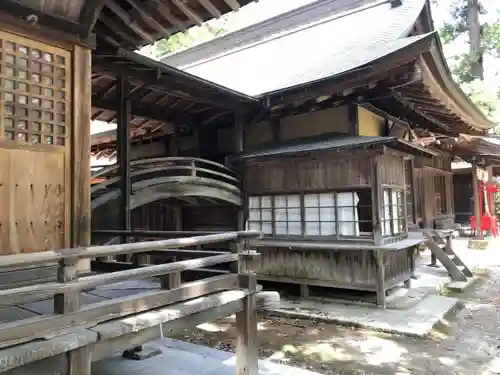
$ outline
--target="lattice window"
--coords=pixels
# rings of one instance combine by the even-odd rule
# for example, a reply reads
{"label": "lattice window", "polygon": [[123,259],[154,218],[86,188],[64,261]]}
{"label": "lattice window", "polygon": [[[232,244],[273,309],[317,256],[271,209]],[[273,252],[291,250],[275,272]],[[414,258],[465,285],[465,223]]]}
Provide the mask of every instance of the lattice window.
{"label": "lattice window", "polygon": [[249,202],[249,229],[254,230],[260,231],[265,234],[272,234],[273,230],[272,221],[272,197],[268,196],[261,196],[257,197],[250,197]]}
{"label": "lattice window", "polygon": [[68,51],[4,32],[0,32],[0,92],[1,96],[0,117],[0,137],[3,129],[3,139],[31,144],[66,145],[69,134],[70,114],[71,59]]}
{"label": "lattice window", "polygon": [[335,193],[322,193],[320,194],[304,194],[305,218],[305,230],[307,235],[316,236],[328,236],[336,234],[336,218],[335,197]]}
{"label": "lattice window", "polygon": [[405,230],[404,203],[403,194],[403,190],[389,189],[383,189],[383,196],[382,235],[387,236],[395,235],[403,233]]}
{"label": "lattice window", "polygon": [[274,197],[275,235],[302,235],[302,227],[301,204],[300,195],[281,195]]}

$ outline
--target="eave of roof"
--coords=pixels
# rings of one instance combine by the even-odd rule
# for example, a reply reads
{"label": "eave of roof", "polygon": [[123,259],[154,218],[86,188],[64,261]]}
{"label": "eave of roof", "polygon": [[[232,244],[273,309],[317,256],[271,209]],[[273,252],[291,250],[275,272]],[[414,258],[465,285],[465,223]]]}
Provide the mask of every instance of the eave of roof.
{"label": "eave of roof", "polygon": [[331,151],[338,151],[346,149],[352,149],[363,148],[381,145],[385,145],[399,149],[403,149],[411,153],[416,152],[423,153],[429,156],[435,155],[434,151],[410,143],[395,137],[369,136],[346,136],[333,138],[326,140],[305,142],[289,145],[283,145],[278,147],[259,150],[235,155],[230,158],[232,160],[248,161],[256,159],[262,159],[272,157],[278,157],[297,156],[312,153]]}

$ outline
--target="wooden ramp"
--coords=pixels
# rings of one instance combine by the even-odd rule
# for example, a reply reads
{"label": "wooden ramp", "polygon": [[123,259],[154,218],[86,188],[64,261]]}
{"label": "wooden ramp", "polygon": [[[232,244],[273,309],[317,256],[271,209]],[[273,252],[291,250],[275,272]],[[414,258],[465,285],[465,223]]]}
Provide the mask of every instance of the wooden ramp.
{"label": "wooden ramp", "polygon": [[416,229],[411,231],[415,233],[420,233],[424,236],[426,245],[432,253],[432,257],[431,266],[436,266],[436,260],[439,260],[448,272],[452,281],[458,281],[467,282],[469,277],[473,277],[473,273],[453,250],[450,239],[452,231],[446,230],[424,229]]}

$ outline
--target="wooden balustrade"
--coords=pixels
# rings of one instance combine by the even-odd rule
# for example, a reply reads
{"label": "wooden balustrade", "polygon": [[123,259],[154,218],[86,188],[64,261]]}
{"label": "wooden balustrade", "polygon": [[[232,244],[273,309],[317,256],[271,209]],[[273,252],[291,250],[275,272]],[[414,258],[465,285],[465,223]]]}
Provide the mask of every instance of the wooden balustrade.
{"label": "wooden balustrade", "polygon": [[[26,353],[33,345],[33,340],[57,337],[60,332],[71,332],[80,327],[114,327],[112,322],[154,310],[175,304],[175,314],[162,320],[161,324],[174,324],[169,322],[193,314],[200,314],[198,320],[207,318],[213,315],[201,313],[210,307],[220,315],[222,311],[238,312],[238,325],[243,327],[241,347],[253,348],[256,334],[254,311],[256,306],[261,308],[270,300],[276,300],[276,295],[263,294],[258,299],[255,274],[246,272],[246,261],[252,253],[244,252],[246,240],[261,236],[257,231],[215,233],[164,240],[70,249],[48,252],[2,256],[0,260],[0,269],[36,264],[58,262],[57,281],[22,287],[0,290],[0,310],[33,302],[53,299],[53,313],[0,324],[0,372],[68,351],[72,352],[74,357],[81,361],[80,354],[93,352],[81,344],[77,349],[72,347],[59,353],[52,348],[44,354],[11,359],[12,353]],[[79,277],[76,265],[79,259],[127,254],[144,254],[150,251],[172,252],[188,254],[194,252],[202,257],[158,265],[142,265],[137,268],[102,274]],[[103,286],[130,280],[149,279],[154,277],[160,277],[159,287],[138,293],[87,304],[81,299],[82,293]],[[216,265],[223,263],[232,263],[231,272],[185,283],[181,281],[181,272]],[[216,242],[230,242],[232,252],[217,252],[181,249],[190,246],[218,243]],[[153,331],[147,331],[140,339],[121,342],[118,346],[125,351],[140,345],[151,336]],[[255,369],[256,364],[240,353],[238,357],[241,369],[238,373],[247,373],[245,368]],[[132,331],[123,332],[123,323],[113,335],[136,334]],[[94,340],[104,340],[107,336],[99,331]],[[108,352],[103,348],[94,359]],[[218,300],[225,307],[216,309]],[[96,344],[96,348],[105,345],[104,341]],[[240,274],[236,274],[241,259]],[[71,362],[72,355],[67,355],[66,359]],[[86,371],[74,374],[89,375]],[[255,356],[252,349],[249,357]],[[95,331],[99,328],[88,328]],[[90,368],[86,364],[83,369]]]}

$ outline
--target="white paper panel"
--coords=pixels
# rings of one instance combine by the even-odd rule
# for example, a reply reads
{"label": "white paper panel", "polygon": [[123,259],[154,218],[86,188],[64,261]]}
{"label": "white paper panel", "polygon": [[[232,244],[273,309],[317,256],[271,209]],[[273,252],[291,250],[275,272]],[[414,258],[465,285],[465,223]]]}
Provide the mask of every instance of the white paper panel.
{"label": "white paper panel", "polygon": [[332,193],[322,193],[324,194],[319,194],[320,207],[321,206],[323,207],[328,206],[332,207],[335,205],[335,201],[334,196]]}
{"label": "white paper panel", "polygon": [[270,222],[263,222],[262,225],[262,229],[261,229],[264,234],[272,234],[272,223]]}
{"label": "white paper panel", "polygon": [[267,196],[263,196],[262,198],[261,196],[261,207],[264,208],[270,208],[272,207],[271,202],[271,197]]}
{"label": "white paper panel", "polygon": [[335,234],[335,222],[322,222],[321,225],[321,235],[326,236]]}
{"label": "white paper panel", "polygon": [[275,214],[275,221],[287,221],[287,212],[286,208],[279,208],[281,209],[276,209],[274,210]]}
{"label": "white paper panel", "polygon": [[308,222],[319,222],[320,218],[319,213],[319,208],[317,207],[306,207],[305,210],[305,221]]}
{"label": "white paper panel", "polygon": [[287,199],[286,196],[276,196],[275,199],[275,208],[286,208],[287,203]]}
{"label": "white paper panel", "polygon": [[288,209],[288,221],[301,221],[301,212],[300,208],[291,208],[293,209]]}
{"label": "white paper panel", "polygon": [[313,235],[315,236],[320,235],[320,227],[318,222],[306,222],[305,228],[306,230],[306,234],[309,235]]}
{"label": "white paper panel", "polygon": [[320,210],[320,220],[323,221],[335,221],[335,208],[333,207],[321,207]]}
{"label": "white paper panel", "polygon": [[287,234],[287,223],[285,222],[277,222],[275,223],[276,233],[278,235],[283,235]]}
{"label": "white paper panel", "polygon": [[288,225],[288,234],[293,235],[301,235],[302,233],[302,227],[300,222],[289,222]]}
{"label": "white paper panel", "polygon": [[272,221],[272,218],[271,209],[262,209],[261,214],[262,215],[261,217],[262,221]]}
{"label": "white paper panel", "polygon": [[288,207],[299,208],[300,208],[300,196],[298,195],[291,195],[289,196],[288,197]]}
{"label": "white paper panel", "polygon": [[249,208],[251,209],[256,208],[260,208],[260,197],[250,197],[249,200]]}
{"label": "white paper panel", "polygon": [[250,209],[249,212],[249,220],[252,221],[260,221],[260,210],[256,209]]}
{"label": "white paper panel", "polygon": [[304,197],[304,206],[307,207],[315,207],[319,206],[318,194],[305,194]]}

